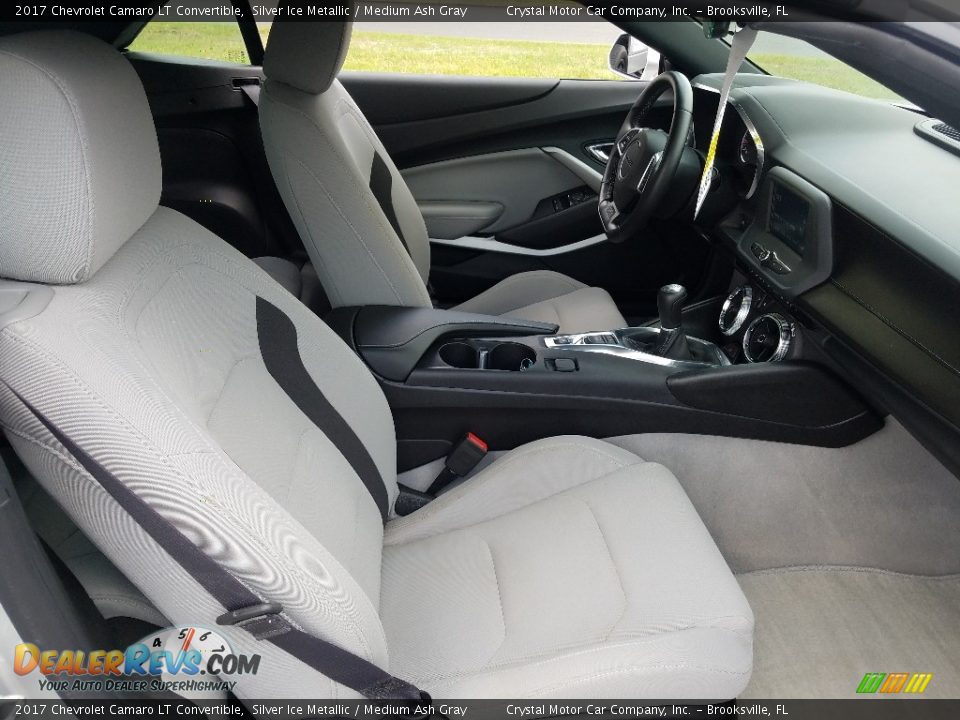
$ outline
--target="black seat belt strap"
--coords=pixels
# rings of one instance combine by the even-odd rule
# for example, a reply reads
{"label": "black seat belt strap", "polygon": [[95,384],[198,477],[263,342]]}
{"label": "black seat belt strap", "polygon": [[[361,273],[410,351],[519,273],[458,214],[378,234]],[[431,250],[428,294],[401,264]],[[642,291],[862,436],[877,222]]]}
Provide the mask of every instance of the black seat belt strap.
{"label": "black seat belt strap", "polygon": [[328,677],[370,699],[412,700],[429,702],[429,696],[411,684],[393,676],[373,663],[334,644],[299,629],[282,616],[283,608],[281,604],[265,602],[185,536],[179,530],[76,444],[11,387],[13,393],[66,450],[147,533],[227,611],[217,619],[218,624],[239,626],[259,640],[269,642]]}

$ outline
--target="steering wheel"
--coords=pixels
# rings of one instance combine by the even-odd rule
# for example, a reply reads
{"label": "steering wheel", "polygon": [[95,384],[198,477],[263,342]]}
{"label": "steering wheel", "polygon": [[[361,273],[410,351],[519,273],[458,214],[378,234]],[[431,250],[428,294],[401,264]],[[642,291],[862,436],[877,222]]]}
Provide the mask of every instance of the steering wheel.
{"label": "steering wheel", "polygon": [[[599,212],[605,233],[612,242],[621,242],[644,228],[666,196],[677,173],[686,145],[692,122],[693,94],[689,80],[680,72],[668,71],[655,78],[643,91],[628,113],[610,153],[599,193]],[[645,123],[656,101],[668,90],[672,90],[674,99],[672,120],[669,133],[646,127]]]}

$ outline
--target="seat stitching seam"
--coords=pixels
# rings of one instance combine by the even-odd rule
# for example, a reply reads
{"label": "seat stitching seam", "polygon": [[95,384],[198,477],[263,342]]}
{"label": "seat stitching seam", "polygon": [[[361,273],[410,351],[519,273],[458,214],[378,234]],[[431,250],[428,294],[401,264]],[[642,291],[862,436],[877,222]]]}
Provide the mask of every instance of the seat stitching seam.
{"label": "seat stitching seam", "polygon": [[506,624],[504,607],[500,583],[492,548],[489,543],[485,538],[480,538],[486,548],[489,555],[497,592],[501,622],[503,630],[503,634],[500,642],[490,655],[485,665],[489,664],[492,660],[500,651],[506,640],[507,631]]}
{"label": "seat stitching seam", "polygon": [[207,432],[210,432],[209,424],[213,415],[217,410],[222,399],[230,379],[239,366],[254,360],[260,359],[252,353],[238,357],[226,373],[216,396],[212,401],[210,409],[205,418],[204,422],[204,426]]}
{"label": "seat stitching seam", "polygon": [[46,451],[78,472],[83,472],[83,468],[70,456],[64,453],[59,449],[47,444],[40,439],[33,436],[4,422],[2,425],[5,431],[18,437]]}
{"label": "seat stitching seam", "polygon": [[305,426],[303,430],[300,434],[297,440],[292,457],[293,462],[287,473],[288,476],[286,485],[284,489],[284,505],[288,500],[294,484],[294,475],[297,459],[302,448],[304,439],[311,429],[309,426]]}
{"label": "seat stitching seam", "polygon": [[618,582],[623,599],[623,605],[619,617],[612,623],[601,641],[606,642],[622,620],[626,613],[629,606],[629,598],[623,583],[621,575],[614,559],[612,553],[609,543],[592,506],[586,501],[582,499],[578,499],[587,509],[596,526],[610,561],[610,565]]}

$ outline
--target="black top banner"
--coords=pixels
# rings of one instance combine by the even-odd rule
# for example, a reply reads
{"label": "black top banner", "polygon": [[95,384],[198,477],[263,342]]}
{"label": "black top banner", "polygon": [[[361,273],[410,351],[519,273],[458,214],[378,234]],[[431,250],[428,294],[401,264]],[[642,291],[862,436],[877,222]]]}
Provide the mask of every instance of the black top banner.
{"label": "black top banner", "polygon": [[827,20],[854,21],[907,19],[895,16],[909,3],[880,3],[869,0],[672,0],[665,2],[648,0],[596,1],[530,1],[511,3],[498,0],[471,0],[467,2],[442,2],[438,0],[342,1],[214,0],[134,0],[126,3],[83,0],[76,2],[4,2],[0,7],[0,21],[59,22],[108,21],[115,22],[156,20],[174,22],[220,22],[254,18],[257,22],[290,21],[404,21],[452,22],[683,21],[733,22],[737,23]]}

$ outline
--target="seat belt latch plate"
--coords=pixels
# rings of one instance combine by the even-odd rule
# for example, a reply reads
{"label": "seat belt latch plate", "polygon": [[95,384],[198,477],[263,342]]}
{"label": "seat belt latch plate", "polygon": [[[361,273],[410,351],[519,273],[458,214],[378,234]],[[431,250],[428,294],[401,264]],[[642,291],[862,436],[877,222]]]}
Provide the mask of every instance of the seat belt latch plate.
{"label": "seat belt latch plate", "polygon": [[227,612],[217,617],[216,622],[218,625],[225,626],[237,625],[252,620],[272,615],[277,615],[283,611],[283,606],[279,603],[262,603],[250,606]]}

